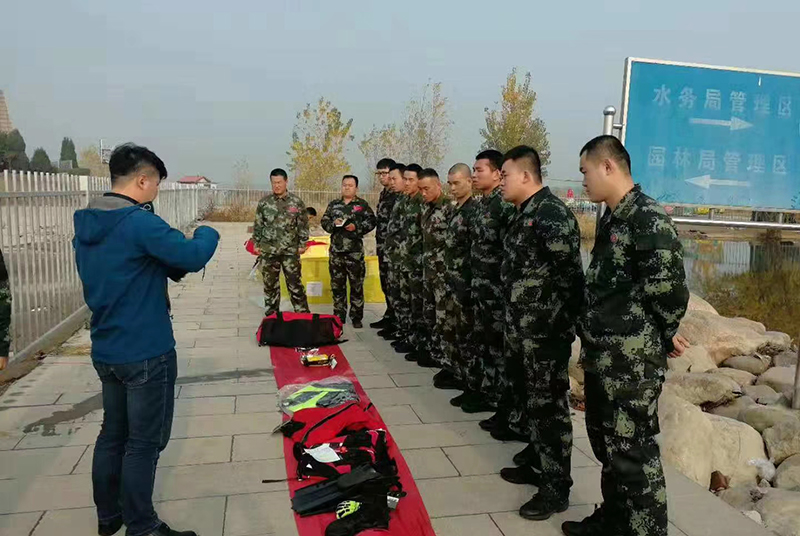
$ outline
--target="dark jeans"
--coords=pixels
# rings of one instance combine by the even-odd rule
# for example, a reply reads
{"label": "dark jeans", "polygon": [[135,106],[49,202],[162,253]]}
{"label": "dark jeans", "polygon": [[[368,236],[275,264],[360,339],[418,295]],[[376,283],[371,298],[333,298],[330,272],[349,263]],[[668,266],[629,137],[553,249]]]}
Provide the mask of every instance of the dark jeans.
{"label": "dark jeans", "polygon": [[154,509],[152,499],[156,468],[160,453],[166,447],[170,437],[174,406],[174,390],[177,374],[177,357],[174,350],[165,355],[140,362],[113,365],[95,362],[94,366],[102,382],[104,417],[101,430],[95,446],[92,473],[94,498],[100,523],[107,523],[122,516],[129,536],[141,536],[152,532],[161,523]]}

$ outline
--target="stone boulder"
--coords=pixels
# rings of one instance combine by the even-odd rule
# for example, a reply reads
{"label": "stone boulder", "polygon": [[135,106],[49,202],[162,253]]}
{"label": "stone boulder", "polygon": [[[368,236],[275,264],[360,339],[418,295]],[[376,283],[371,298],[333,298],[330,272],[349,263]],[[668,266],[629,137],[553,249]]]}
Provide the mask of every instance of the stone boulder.
{"label": "stone boulder", "polygon": [[781,463],[777,469],[775,477],[773,481],[773,485],[778,488],[790,490],[800,491],[800,453],[789,457]]}
{"label": "stone boulder", "polygon": [[773,405],[778,404],[782,397],[783,396],[767,385],[747,385],[743,387],[743,393],[747,396],[751,397],[757,403],[763,405]]}
{"label": "stone boulder", "polygon": [[776,406],[769,406],[755,405],[744,409],[739,414],[739,420],[747,424],[762,433],[766,430],[780,423],[787,421],[796,421],[800,422],[800,412]]}
{"label": "stone boulder", "polygon": [[771,489],[755,504],[755,508],[761,515],[765,527],[781,536],[800,536],[800,492],[777,489]]}
{"label": "stone boulder", "polygon": [[763,436],[770,457],[776,465],[780,465],[785,459],[800,453],[800,420],[796,419],[790,420],[787,419],[764,431]]}
{"label": "stone boulder", "polygon": [[709,414],[725,417],[732,419],[738,420],[742,410],[756,404],[755,400],[748,396],[743,396],[737,398],[731,402],[723,405],[714,407],[708,410]]}
{"label": "stone boulder", "polygon": [[692,365],[692,362],[684,355],[674,358],[668,358],[667,362],[668,370],[673,372],[684,373],[689,372]]}
{"label": "stone boulder", "polygon": [[755,375],[745,371],[732,368],[719,368],[717,369],[709,370],[708,373],[713,374],[717,374],[731,378],[741,387],[751,385],[755,382],[757,378]]}
{"label": "stone boulder", "polygon": [[714,427],[699,408],[673,393],[669,386],[665,386],[659,401],[658,413],[661,432],[659,436],[662,457],[665,462],[670,464],[683,474],[706,489],[709,487],[712,470],[712,456]]}
{"label": "stone boulder", "polygon": [[791,367],[773,367],[768,370],[757,379],[757,385],[767,385],[773,388],[776,392],[781,393],[791,402],[793,397],[794,382],[795,376],[795,368]]}
{"label": "stone boulder", "polygon": [[702,298],[692,293],[690,296],[689,301],[687,307],[687,311],[701,311],[710,313],[715,314],[719,314],[716,310],[712,305]]}
{"label": "stone boulder", "polygon": [[798,352],[790,349],[782,352],[773,357],[773,364],[777,367],[795,367],[798,362]]}
{"label": "stone boulder", "polygon": [[718,365],[731,357],[741,355],[753,355],[762,347],[773,342],[771,338],[766,335],[766,330],[763,324],[742,318],[729,318],[704,311],[695,310],[687,312],[681,323],[679,331],[692,345],[701,345],[705,346],[714,362]]}
{"label": "stone boulder", "polygon": [[720,492],[717,495],[720,499],[734,508],[740,511],[750,511],[755,509],[756,503],[762,499],[764,494],[770,490],[759,488],[754,484],[748,484],[727,489]]}
{"label": "stone boulder", "polygon": [[701,345],[695,345],[686,349],[682,357],[684,357],[689,360],[690,364],[689,372],[704,372],[718,368],[716,364],[711,358],[706,348]]}
{"label": "stone boulder", "polygon": [[683,373],[667,372],[665,384],[671,387],[674,394],[695,405],[700,405],[709,403],[713,405],[721,405],[731,401],[741,394],[741,386],[731,378],[719,374],[705,373]]}
{"label": "stone boulder", "polygon": [[771,359],[767,356],[762,354],[757,354],[753,356],[734,356],[724,361],[720,366],[748,372],[748,373],[755,375],[759,375],[765,372],[769,367],[771,363]]}
{"label": "stone boulder", "polygon": [[713,439],[712,470],[720,472],[729,477],[731,486],[756,483],[758,472],[756,467],[747,462],[756,459],[767,459],[762,438],[759,432],[746,424],[729,418],[713,415],[705,415],[714,428]]}
{"label": "stone boulder", "polygon": [[765,334],[767,341],[758,349],[763,353],[765,353],[771,356],[781,353],[789,349],[791,345],[791,337],[786,333],[771,331],[767,331]]}

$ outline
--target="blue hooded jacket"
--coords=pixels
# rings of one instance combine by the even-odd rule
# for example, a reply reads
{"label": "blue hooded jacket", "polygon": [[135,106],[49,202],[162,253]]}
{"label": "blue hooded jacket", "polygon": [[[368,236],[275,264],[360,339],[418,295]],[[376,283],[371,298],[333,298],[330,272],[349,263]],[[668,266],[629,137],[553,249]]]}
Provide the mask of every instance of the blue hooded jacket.
{"label": "blue hooded jacket", "polygon": [[84,298],[92,314],[91,324],[92,358],[101,363],[118,364],[142,361],[166,354],[175,348],[167,294],[167,278],[201,270],[212,257],[219,242],[217,230],[205,226],[197,228],[192,239],[187,239],[182,232],[172,228],[160,217],[122,196],[107,195],[92,201],[86,209],[76,211],[74,215],[75,236],[73,240],[78,271],[83,287]]}

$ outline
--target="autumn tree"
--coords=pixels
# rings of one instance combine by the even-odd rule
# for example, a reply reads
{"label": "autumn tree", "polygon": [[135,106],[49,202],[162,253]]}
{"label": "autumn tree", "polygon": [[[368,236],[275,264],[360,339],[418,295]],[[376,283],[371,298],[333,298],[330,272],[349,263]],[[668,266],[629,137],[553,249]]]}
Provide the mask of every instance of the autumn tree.
{"label": "autumn tree", "polygon": [[78,159],[74,142],[69,138],[65,137],[62,141],[60,156],[60,162],[69,161],[71,162],[73,168],[78,168]]}
{"label": "autumn tree", "polygon": [[[367,176],[372,177],[378,161],[382,158],[391,158],[398,161],[403,161],[405,150],[403,140],[401,136],[399,128],[394,124],[390,124],[382,127],[373,126],[372,130],[366,134],[358,144],[359,149],[366,160]],[[372,180],[371,187],[373,191],[379,191],[383,187],[378,180]]]}
{"label": "autumn tree", "polygon": [[340,111],[323,97],[313,106],[309,103],[303,111],[297,114],[297,122],[293,128],[291,149],[286,153],[290,158],[289,169],[294,175],[295,187],[299,189],[316,190],[328,190],[335,187],[342,175],[349,172],[351,168],[345,157],[346,143],[354,139],[350,133],[353,120],[343,121]]}
{"label": "autumn tree", "polygon": [[420,96],[410,100],[406,108],[406,114],[402,125],[399,129],[406,156],[409,162],[415,162],[424,167],[436,168],[440,166],[449,147],[449,137],[452,124],[449,114],[447,98],[442,95],[441,83],[429,83],[424,88]]}
{"label": "autumn tree", "polygon": [[496,149],[504,153],[517,145],[527,145],[533,147],[539,152],[543,168],[550,162],[550,151],[548,135],[544,121],[536,115],[535,107],[538,94],[531,88],[531,73],[527,72],[522,83],[518,80],[516,67],[509,74],[505,85],[501,90],[501,101],[497,110],[485,109],[486,128],[479,131],[484,140],[482,149]]}
{"label": "autumn tree", "polygon": [[92,145],[83,149],[80,153],[79,160],[80,168],[84,168],[89,170],[91,176],[100,177],[106,177],[110,176],[108,164],[102,162],[98,146]]}
{"label": "autumn tree", "polygon": [[52,164],[48,155],[44,149],[40,147],[35,150],[31,158],[30,165],[30,170],[38,172],[52,172],[53,170]]}
{"label": "autumn tree", "polygon": [[250,169],[248,160],[246,158],[242,158],[234,164],[232,176],[234,188],[244,190],[252,189],[254,181],[254,176]]}

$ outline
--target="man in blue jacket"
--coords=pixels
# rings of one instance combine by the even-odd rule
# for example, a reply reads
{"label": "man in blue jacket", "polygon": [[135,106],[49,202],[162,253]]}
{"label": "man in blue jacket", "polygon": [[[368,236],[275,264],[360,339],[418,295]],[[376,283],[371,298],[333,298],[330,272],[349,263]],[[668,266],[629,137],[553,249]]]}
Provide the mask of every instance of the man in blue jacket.
{"label": "man in blue jacket", "polygon": [[78,272],[83,284],[84,298],[91,312],[92,360],[102,383],[104,418],[94,452],[92,479],[100,536],[111,536],[125,524],[128,536],[196,536],[194,532],[176,532],[160,520],[153,507],[152,497],[157,462],[170,437],[173,416],[177,361],[167,293],[167,278],[177,280],[187,273],[200,271],[212,257],[219,241],[219,233],[208,227],[199,227],[191,240],[153,213],[152,204],[167,173],[163,160],[146,148],[127,143],[115,149],[109,163],[113,191],[91,201],[86,209],[77,211],[74,216],[75,232],[74,245]]}

